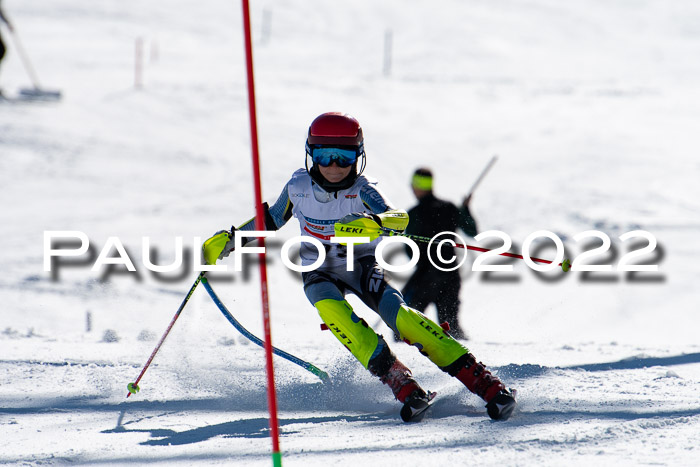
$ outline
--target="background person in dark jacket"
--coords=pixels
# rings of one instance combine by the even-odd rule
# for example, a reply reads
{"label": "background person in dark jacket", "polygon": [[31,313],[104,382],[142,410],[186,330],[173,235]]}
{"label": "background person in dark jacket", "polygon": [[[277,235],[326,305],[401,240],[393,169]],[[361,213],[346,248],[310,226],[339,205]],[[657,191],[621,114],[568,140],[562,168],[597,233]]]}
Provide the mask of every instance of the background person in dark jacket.
{"label": "background person in dark jacket", "polygon": [[[428,243],[418,243],[421,254],[415,271],[409,279],[402,292],[406,301],[409,306],[422,311],[431,303],[435,304],[439,323],[448,322],[451,336],[460,339],[467,339],[467,336],[459,324],[458,315],[460,303],[459,295],[461,286],[461,278],[458,269],[453,271],[442,271],[433,266],[428,257]],[[465,198],[461,207],[457,208],[453,203],[437,198],[433,193],[433,174],[429,168],[418,168],[413,175],[411,185],[419,204],[408,211],[409,223],[405,231],[408,234],[422,236],[431,238],[441,232],[457,232],[459,227],[467,236],[474,236],[477,232],[476,223],[468,208],[471,196]],[[431,256],[435,262],[445,268],[455,267],[448,263],[440,264],[435,243],[431,248]],[[444,245],[441,252],[443,258],[450,259],[455,255],[454,248]],[[444,237],[454,240],[454,236]]]}

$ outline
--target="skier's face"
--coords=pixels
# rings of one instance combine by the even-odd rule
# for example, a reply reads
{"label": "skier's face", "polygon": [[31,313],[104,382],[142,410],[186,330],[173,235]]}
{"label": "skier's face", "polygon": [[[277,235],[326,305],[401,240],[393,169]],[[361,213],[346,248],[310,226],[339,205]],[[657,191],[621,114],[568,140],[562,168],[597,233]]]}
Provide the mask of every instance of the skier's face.
{"label": "skier's face", "polygon": [[346,167],[339,167],[336,162],[332,162],[330,166],[324,167],[319,165],[319,170],[321,174],[328,182],[332,183],[336,183],[340,182],[346,178],[350,173],[352,166]]}

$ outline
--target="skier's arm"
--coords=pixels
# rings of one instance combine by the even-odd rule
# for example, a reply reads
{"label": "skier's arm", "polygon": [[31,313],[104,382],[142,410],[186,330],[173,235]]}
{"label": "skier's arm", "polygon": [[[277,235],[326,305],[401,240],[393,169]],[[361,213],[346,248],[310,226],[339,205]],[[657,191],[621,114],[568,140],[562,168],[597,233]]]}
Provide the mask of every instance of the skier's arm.
{"label": "skier's arm", "polygon": [[[254,217],[237,228],[232,226],[230,230],[223,230],[216,233],[203,243],[203,252],[205,261],[209,264],[215,264],[217,259],[222,259],[228,256],[235,246],[234,236],[236,230],[243,230],[252,231],[256,229],[255,217]],[[271,208],[267,203],[263,203],[264,219],[265,229],[276,231],[286,223],[292,216],[292,204],[288,195],[287,184],[277,200]],[[241,244],[244,245],[256,239],[248,237],[241,237]]]}
{"label": "skier's arm", "polygon": [[[288,185],[285,186],[277,200],[270,208],[267,203],[264,203],[263,207],[265,219],[265,229],[275,231],[282,227],[292,216],[292,210],[293,206],[288,195]],[[255,216],[240,226],[239,225],[238,230],[246,230],[251,231],[256,229]]]}
{"label": "skier's arm", "polygon": [[458,225],[468,236],[474,237],[478,233],[476,221],[470,212],[468,204],[469,204],[469,198],[464,200],[462,206],[458,210],[458,215],[457,219]]}
{"label": "skier's arm", "polygon": [[395,209],[374,185],[368,184],[361,188],[359,195],[364,206],[367,211],[350,213],[341,218],[335,225],[335,233],[337,237],[367,236],[373,241],[380,236],[383,228],[399,231],[403,231],[408,223],[408,215],[405,210]]}
{"label": "skier's arm", "polygon": [[379,226],[393,230],[404,231],[409,222],[408,214],[403,210],[394,208],[382,193],[374,185],[365,185],[360,191],[360,197],[365,207],[373,214],[377,216]]}

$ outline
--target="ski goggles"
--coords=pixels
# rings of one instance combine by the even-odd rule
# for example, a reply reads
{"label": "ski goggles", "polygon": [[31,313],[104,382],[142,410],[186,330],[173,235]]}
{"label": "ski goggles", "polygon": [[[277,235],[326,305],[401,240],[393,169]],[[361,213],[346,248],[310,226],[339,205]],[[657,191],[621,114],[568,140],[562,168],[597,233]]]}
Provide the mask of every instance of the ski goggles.
{"label": "ski goggles", "polygon": [[334,161],[340,168],[345,168],[350,166],[356,162],[360,153],[360,148],[346,148],[322,146],[315,145],[311,147],[311,156],[314,163],[324,167],[329,167]]}

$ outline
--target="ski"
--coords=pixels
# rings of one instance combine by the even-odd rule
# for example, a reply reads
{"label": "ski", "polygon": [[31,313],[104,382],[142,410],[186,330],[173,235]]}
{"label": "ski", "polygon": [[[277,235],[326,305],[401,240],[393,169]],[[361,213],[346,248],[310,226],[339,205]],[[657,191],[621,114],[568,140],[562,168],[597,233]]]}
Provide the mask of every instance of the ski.
{"label": "ski", "polygon": [[19,95],[18,97],[24,100],[45,101],[55,101],[60,100],[61,96],[61,91],[55,90],[50,90],[42,89],[36,87],[32,88],[23,88],[19,90]]}
{"label": "ski", "polygon": [[432,400],[436,397],[436,392],[431,392],[429,391],[425,397],[409,397],[405,402],[400,412],[401,419],[405,422],[418,422],[422,420],[426,412],[432,404]]}
{"label": "ski", "polygon": [[0,103],[46,103],[57,102],[61,100],[61,92],[56,90],[43,90],[34,88],[30,89],[22,88],[15,94],[9,94],[0,93]]}

